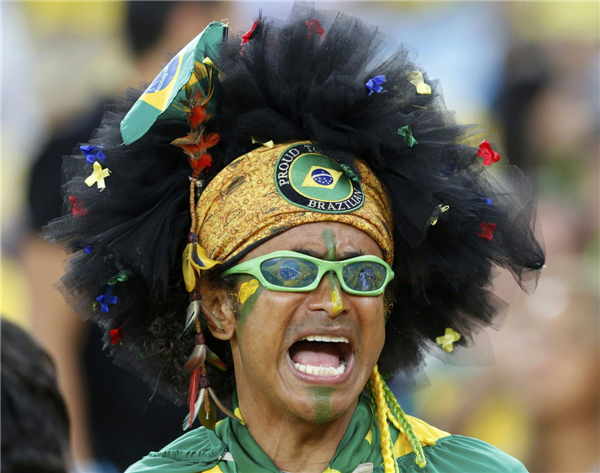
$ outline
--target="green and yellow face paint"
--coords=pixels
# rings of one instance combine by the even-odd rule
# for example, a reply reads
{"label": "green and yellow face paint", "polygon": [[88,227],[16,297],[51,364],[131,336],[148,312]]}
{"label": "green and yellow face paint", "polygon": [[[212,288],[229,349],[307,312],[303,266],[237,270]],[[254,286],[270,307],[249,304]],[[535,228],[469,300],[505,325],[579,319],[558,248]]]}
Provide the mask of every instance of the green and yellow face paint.
{"label": "green and yellow face paint", "polygon": [[334,387],[320,386],[316,386],[311,388],[310,388],[312,395],[311,406],[314,413],[314,421],[317,423],[326,423],[333,419],[333,402],[332,395],[335,389]]}
{"label": "green and yellow face paint", "polygon": [[[328,281],[333,313],[337,315],[343,310],[343,304],[340,286],[336,276],[333,272],[328,272],[326,276]],[[329,261],[335,261],[336,257],[336,244],[335,235],[332,230],[327,228],[323,230],[322,237],[326,247],[325,259]]]}
{"label": "green and yellow face paint", "polygon": [[256,302],[261,293],[264,288],[255,277],[242,276],[237,293],[237,297],[240,304],[238,326],[238,332],[242,332],[243,328],[254,308]]}

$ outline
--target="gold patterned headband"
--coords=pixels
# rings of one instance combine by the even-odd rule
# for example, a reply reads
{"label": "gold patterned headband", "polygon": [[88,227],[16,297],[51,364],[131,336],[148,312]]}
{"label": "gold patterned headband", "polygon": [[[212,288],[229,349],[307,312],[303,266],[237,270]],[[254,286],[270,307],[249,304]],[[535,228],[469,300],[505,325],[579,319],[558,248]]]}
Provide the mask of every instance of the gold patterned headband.
{"label": "gold patterned headband", "polygon": [[196,232],[201,246],[212,261],[224,262],[255,244],[296,226],[308,223],[330,221],[348,224],[365,232],[379,244],[386,262],[393,264],[392,214],[390,202],[384,189],[369,168],[359,161],[357,165],[361,180],[350,178],[339,163],[323,154],[312,143],[300,142],[259,148],[237,159],[220,172],[205,188],[196,205]]}

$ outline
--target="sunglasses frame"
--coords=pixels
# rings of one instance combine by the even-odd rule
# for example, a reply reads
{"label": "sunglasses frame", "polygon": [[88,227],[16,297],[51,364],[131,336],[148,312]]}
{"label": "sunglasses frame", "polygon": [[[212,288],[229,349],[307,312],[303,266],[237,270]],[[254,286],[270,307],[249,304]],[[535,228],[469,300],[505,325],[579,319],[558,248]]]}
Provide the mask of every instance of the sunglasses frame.
{"label": "sunglasses frame", "polygon": [[[282,292],[310,292],[318,287],[324,275],[330,271],[335,273],[342,288],[347,294],[362,296],[377,296],[382,294],[388,284],[394,277],[394,273],[391,267],[379,257],[372,255],[365,255],[340,261],[327,261],[300,253],[291,251],[282,250],[270,253],[241,263],[223,272],[221,276],[223,277],[235,274],[246,274],[255,277],[266,288],[270,290]],[[291,257],[309,261],[318,267],[318,273],[314,282],[305,287],[294,287],[296,288],[278,286],[268,282],[264,277],[261,271],[261,266],[263,262],[271,259]],[[359,291],[349,288],[346,284],[343,278],[343,270],[346,265],[360,262],[372,262],[382,265],[386,270],[386,278],[381,288],[370,291]]]}

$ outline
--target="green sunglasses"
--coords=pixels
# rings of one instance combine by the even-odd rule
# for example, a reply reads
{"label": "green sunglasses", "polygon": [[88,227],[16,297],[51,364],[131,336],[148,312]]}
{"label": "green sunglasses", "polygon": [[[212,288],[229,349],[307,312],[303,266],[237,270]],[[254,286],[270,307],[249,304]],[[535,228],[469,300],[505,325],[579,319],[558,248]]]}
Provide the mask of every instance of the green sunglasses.
{"label": "green sunglasses", "polygon": [[266,288],[273,291],[292,292],[307,292],[316,289],[325,273],[332,271],[336,274],[342,288],[348,294],[364,296],[377,296],[383,293],[387,284],[394,278],[394,273],[389,265],[381,259],[372,255],[361,256],[342,261],[328,261],[291,251],[277,251],[239,264],[223,272],[222,277],[234,274],[246,274],[255,277]]}

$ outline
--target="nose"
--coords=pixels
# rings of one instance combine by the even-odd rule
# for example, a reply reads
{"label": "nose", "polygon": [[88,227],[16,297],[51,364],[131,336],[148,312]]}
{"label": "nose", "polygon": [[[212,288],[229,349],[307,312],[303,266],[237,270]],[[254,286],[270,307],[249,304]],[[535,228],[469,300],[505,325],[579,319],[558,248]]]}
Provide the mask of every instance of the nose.
{"label": "nose", "polygon": [[316,289],[312,291],[308,304],[310,310],[325,310],[331,318],[335,318],[345,311],[348,303],[345,300],[345,294],[342,290],[337,277],[333,271],[328,271],[322,278]]}

